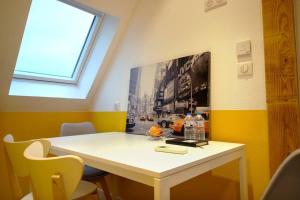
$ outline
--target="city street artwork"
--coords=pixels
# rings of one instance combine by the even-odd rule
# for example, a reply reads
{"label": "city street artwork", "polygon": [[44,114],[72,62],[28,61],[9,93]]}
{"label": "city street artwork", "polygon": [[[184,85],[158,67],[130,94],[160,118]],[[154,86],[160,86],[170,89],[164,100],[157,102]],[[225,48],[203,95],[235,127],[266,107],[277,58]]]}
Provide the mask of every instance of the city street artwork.
{"label": "city street artwork", "polygon": [[205,127],[206,137],[209,137],[209,128],[210,88],[210,52],[205,52],[200,54],[192,55],[150,65],[132,68],[130,74],[128,105],[126,125],[126,132],[130,134],[146,134],[151,126],[156,125],[160,127],[167,133],[172,136],[183,136],[184,126],[184,118],[189,112],[193,115],[200,112],[205,120]]}

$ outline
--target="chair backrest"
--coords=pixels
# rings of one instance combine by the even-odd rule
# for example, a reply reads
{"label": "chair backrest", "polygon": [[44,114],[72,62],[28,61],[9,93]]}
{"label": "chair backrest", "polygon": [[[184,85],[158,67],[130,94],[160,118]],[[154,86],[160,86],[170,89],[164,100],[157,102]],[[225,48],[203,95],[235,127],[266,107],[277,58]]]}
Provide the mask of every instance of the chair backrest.
{"label": "chair backrest", "polygon": [[[29,169],[32,187],[34,199],[52,200],[59,195],[59,199],[63,200],[66,199],[70,199],[72,194],[76,189],[80,181],[82,175],[83,169],[83,163],[82,159],[76,156],[68,155],[70,156],[64,156],[44,158],[43,153],[43,145],[39,142],[34,142],[25,150],[24,155],[28,165]],[[57,189],[62,190],[57,192]],[[60,181],[57,180],[60,179]]]}
{"label": "chair backrest", "polygon": [[284,160],[275,173],[271,179],[270,183],[269,184],[262,197],[263,200],[280,200],[284,199],[293,200],[299,200],[300,198],[300,148],[292,153]]}
{"label": "chair backrest", "polygon": [[63,123],[61,127],[61,136],[65,136],[78,135],[85,134],[96,133],[96,130],[94,126],[91,122],[81,122],[79,123]]}
{"label": "chair backrest", "polygon": [[50,146],[50,142],[49,141],[45,139],[41,139],[24,141],[17,141],[19,142],[14,141],[14,137],[12,135],[8,134],[3,139],[4,144],[5,148],[5,153],[10,166],[12,167],[14,175],[10,174],[9,175],[11,184],[14,190],[14,194],[16,198],[19,198],[24,195],[21,189],[18,181],[18,177],[25,178],[29,177],[29,170],[27,166],[27,162],[24,157],[23,154],[26,148],[35,141],[40,141],[44,147],[43,155],[45,156],[48,154]]}
{"label": "chair backrest", "polygon": [[3,139],[7,153],[15,174],[20,177],[24,177],[28,176],[29,172],[27,167],[25,167],[27,162],[26,161],[23,155],[24,152],[27,147],[31,144],[36,141],[40,141],[42,143],[44,150],[43,149],[43,154],[45,157],[48,153],[50,148],[51,143],[46,139],[39,139],[23,141],[14,141],[14,139],[12,135],[8,134]]}

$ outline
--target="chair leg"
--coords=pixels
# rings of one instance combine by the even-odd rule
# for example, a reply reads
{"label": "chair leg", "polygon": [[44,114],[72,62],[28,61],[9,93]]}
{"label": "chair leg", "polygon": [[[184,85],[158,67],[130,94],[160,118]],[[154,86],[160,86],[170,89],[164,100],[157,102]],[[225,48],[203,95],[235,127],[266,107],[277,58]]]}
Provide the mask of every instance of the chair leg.
{"label": "chair leg", "polygon": [[94,192],[86,196],[81,197],[77,199],[74,200],[102,200],[99,196],[98,192],[97,191],[96,189]]}
{"label": "chair leg", "polygon": [[100,198],[97,190],[99,189],[97,188],[96,192],[95,190],[96,200],[102,200]]}
{"label": "chair leg", "polygon": [[103,190],[106,200],[112,200],[110,194],[106,181],[104,176],[102,177],[100,177],[99,180],[101,187]]}

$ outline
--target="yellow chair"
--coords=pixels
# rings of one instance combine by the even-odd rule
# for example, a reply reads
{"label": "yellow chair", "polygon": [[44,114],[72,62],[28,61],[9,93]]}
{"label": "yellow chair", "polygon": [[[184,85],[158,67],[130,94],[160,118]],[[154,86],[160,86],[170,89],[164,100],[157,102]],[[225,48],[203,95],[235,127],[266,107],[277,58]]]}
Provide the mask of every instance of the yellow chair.
{"label": "yellow chair", "polygon": [[94,194],[98,200],[96,189],[96,185],[92,183],[85,181],[80,181],[82,174],[84,165],[82,159],[76,156],[71,155],[45,158],[43,152],[43,147],[42,143],[37,141],[30,144],[24,152],[24,156],[27,161],[28,166],[31,179],[32,188],[34,199],[39,200],[60,200],[75,199],[79,199],[90,194]]}
{"label": "yellow chair", "polygon": [[19,179],[22,178],[26,180],[29,176],[29,171],[26,164],[27,162],[24,157],[23,155],[24,151],[29,145],[35,141],[40,141],[42,144],[45,150],[43,153],[44,156],[46,156],[48,152],[50,147],[50,143],[48,140],[44,139],[35,140],[31,140],[19,142],[15,142],[13,136],[9,134],[4,137],[3,140],[5,148],[5,152],[8,163],[8,168],[13,173],[9,173],[11,187],[13,188],[14,195],[14,199],[32,199],[32,194],[30,193],[27,194],[21,190]]}

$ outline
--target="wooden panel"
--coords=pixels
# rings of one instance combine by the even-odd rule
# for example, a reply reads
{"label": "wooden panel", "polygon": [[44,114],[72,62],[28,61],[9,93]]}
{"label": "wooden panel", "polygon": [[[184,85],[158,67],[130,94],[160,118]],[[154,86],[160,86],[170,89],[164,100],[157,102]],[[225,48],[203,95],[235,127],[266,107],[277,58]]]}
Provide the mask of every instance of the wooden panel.
{"label": "wooden panel", "polygon": [[264,30],[264,34],[267,38],[275,33],[281,33],[293,35],[294,28],[293,19],[294,18],[293,13],[293,0],[264,0],[262,1],[263,5],[263,10]]}
{"label": "wooden panel", "polygon": [[268,73],[266,78],[267,84],[267,95],[268,103],[273,103],[279,101],[297,101],[298,95],[297,87],[294,86],[297,85],[297,77],[293,76],[288,76],[280,74],[270,73]]}
{"label": "wooden panel", "polygon": [[268,112],[269,134],[270,156],[271,160],[272,159],[270,163],[270,167],[273,173],[281,162],[283,158],[287,157],[287,155],[300,146],[299,138],[298,129],[297,129],[299,121],[299,107],[298,103],[275,103],[273,104],[268,104]]}
{"label": "wooden panel", "polygon": [[293,0],[262,0],[263,6],[264,33],[265,51],[266,77],[267,100],[268,108],[269,143],[270,163],[270,170],[272,175],[278,166],[287,155],[295,149],[300,147],[299,120],[298,80],[296,64],[296,54],[294,29],[293,6]]}
{"label": "wooden panel", "polygon": [[267,37],[265,37],[265,47],[267,50],[265,53],[267,60],[266,58],[266,63],[269,67],[266,69],[268,73],[281,73],[284,75],[295,75],[295,63],[296,65],[295,47],[289,40],[293,39],[287,35],[283,33],[278,33]]}

